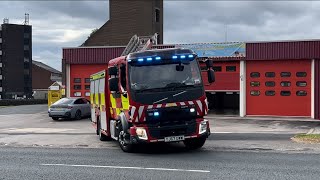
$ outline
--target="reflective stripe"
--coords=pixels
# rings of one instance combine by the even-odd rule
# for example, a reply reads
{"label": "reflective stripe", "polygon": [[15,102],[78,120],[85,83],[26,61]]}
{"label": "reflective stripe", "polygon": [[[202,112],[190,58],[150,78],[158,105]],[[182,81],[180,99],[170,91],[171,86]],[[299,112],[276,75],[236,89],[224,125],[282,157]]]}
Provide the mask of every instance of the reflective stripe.
{"label": "reflective stripe", "polygon": [[202,104],[200,100],[197,100],[196,103],[197,103],[199,107],[201,112],[203,112],[203,109]]}

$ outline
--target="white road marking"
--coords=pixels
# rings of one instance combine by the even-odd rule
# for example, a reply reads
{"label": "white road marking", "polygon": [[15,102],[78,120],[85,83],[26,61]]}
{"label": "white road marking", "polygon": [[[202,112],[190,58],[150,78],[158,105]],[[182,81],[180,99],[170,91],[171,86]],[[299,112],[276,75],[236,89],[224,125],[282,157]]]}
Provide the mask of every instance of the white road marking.
{"label": "white road marking", "polygon": [[41,164],[39,165],[46,166],[57,166],[74,167],[82,167],[99,168],[103,168],[120,169],[130,169],[145,170],[149,170],[166,171],[172,171],[189,172],[195,172],[206,173],[210,173],[210,171],[206,170],[194,170],[182,169],[178,169],[160,168],[151,168],[139,167],[135,167],[117,166],[110,166],[92,165],[82,165],[64,164]]}

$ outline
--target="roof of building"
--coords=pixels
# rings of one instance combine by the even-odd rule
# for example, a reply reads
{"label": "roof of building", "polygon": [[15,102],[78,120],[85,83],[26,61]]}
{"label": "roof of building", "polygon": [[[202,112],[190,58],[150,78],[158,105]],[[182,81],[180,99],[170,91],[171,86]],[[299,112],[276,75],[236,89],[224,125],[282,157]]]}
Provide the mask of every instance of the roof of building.
{"label": "roof of building", "polygon": [[49,71],[53,73],[61,74],[61,72],[43,63],[38,61],[33,60],[32,63],[37,66],[44,69]]}

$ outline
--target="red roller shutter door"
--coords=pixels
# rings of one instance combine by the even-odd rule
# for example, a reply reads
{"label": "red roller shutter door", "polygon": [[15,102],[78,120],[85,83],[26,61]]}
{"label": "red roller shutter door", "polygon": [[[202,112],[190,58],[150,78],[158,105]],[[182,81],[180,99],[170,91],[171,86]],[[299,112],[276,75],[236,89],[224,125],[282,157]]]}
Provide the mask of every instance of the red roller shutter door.
{"label": "red roller shutter door", "polygon": [[247,115],[259,115],[282,116],[311,116],[311,60],[285,60],[273,61],[246,61],[246,75],[247,79],[246,84],[246,105]]}
{"label": "red roller shutter door", "polygon": [[216,80],[214,83],[210,84],[208,83],[207,76],[206,67],[204,63],[201,63],[201,69],[203,69],[202,74],[203,79],[206,91],[223,91],[221,92],[230,91],[239,91],[240,81],[240,62],[238,61],[229,61],[227,62],[214,62],[214,67]]}
{"label": "red roller shutter door", "polygon": [[[86,79],[91,77],[89,76],[100,71],[107,69],[107,64],[71,64],[70,67],[70,95],[71,97],[75,97],[76,95],[80,96],[85,97],[89,100],[90,96],[89,97],[90,88],[89,90],[90,84],[90,82],[86,82]],[[79,81],[75,81],[76,78]],[[75,89],[76,86],[79,89]]]}

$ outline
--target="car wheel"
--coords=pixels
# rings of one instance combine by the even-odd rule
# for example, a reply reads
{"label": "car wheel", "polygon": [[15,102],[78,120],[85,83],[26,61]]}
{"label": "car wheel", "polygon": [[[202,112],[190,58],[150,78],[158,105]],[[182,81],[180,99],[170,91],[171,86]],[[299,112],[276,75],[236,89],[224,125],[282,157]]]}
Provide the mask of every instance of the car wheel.
{"label": "car wheel", "polygon": [[81,111],[79,110],[77,110],[75,114],[75,118],[76,120],[80,120],[81,118]]}
{"label": "car wheel", "polygon": [[59,120],[59,118],[57,117],[52,117],[53,120]]}
{"label": "car wheel", "polygon": [[125,152],[132,153],[134,149],[134,145],[133,144],[129,144],[125,141],[129,141],[125,138],[127,138],[128,134],[123,130],[122,125],[120,125],[119,132],[118,140],[120,148]]}

